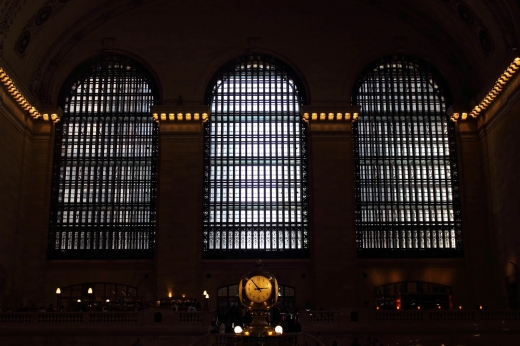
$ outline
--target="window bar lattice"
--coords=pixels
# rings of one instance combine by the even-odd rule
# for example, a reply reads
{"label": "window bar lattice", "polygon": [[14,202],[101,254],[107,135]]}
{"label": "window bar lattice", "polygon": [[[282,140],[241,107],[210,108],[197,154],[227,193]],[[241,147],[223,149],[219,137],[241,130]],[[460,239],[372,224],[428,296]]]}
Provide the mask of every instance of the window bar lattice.
{"label": "window bar lattice", "polygon": [[301,90],[286,67],[272,58],[261,56],[244,57],[224,67],[208,91],[207,98],[211,106],[211,116],[205,127],[203,246],[203,257],[208,258],[300,258],[308,257],[309,244],[308,240],[306,127],[300,116],[300,106],[302,102]]}
{"label": "window bar lattice", "polygon": [[362,108],[358,121],[353,125],[355,154],[356,218],[356,228],[358,255],[364,257],[462,257],[462,240],[454,129],[446,113],[447,98],[443,82],[437,72],[427,64],[408,57],[392,57],[378,62],[367,69],[358,81],[352,100]]}
{"label": "window bar lattice", "polygon": [[158,127],[151,116],[150,109],[156,98],[155,86],[150,76],[134,62],[119,56],[107,56],[80,67],[63,87],[60,102],[64,115],[56,127],[48,257],[58,259],[95,258],[153,258],[156,217],[156,196],[158,141]]}

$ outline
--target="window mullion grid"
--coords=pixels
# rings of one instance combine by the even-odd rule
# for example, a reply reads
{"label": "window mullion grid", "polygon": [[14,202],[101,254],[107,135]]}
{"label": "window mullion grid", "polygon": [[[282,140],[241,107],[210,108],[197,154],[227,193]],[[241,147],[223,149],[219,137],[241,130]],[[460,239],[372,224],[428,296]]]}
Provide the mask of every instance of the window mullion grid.
{"label": "window mullion grid", "polygon": [[[265,67],[262,72],[262,82],[264,90],[263,94],[264,100],[264,106],[268,106],[268,109],[264,108],[262,123],[264,134],[264,139],[263,143],[264,147],[264,178],[263,182],[264,186],[264,195],[266,199],[264,206],[264,210],[265,218],[263,230],[265,235],[266,243],[266,249],[271,250],[275,248],[274,244],[273,231],[276,227],[273,223],[273,213],[274,207],[273,203],[276,198],[273,194],[273,183],[274,179],[273,174],[273,136],[271,123],[273,115],[273,100],[272,87],[269,70]],[[267,201],[267,196],[269,197]]]}
{"label": "window mullion grid", "polygon": [[283,106],[281,99],[283,96],[280,79],[276,78],[271,72],[271,79],[274,79],[275,89],[276,111],[276,140],[277,180],[277,192],[279,197],[276,208],[277,214],[277,226],[278,239],[276,248],[280,250],[284,249],[285,241],[285,234],[284,212],[285,201],[284,190],[285,184],[284,169],[285,161],[284,163],[283,146],[284,146],[283,139],[283,123],[284,119]]}
{"label": "window mullion grid", "polygon": [[[237,101],[237,97],[239,97],[240,91],[237,96],[237,88],[240,88],[240,76],[232,75],[230,70],[230,75],[229,79],[232,80],[233,84],[232,100],[228,100],[228,108],[227,112],[230,112],[230,116],[225,113],[229,122],[231,120],[234,127],[233,142],[233,160],[234,158],[233,167],[233,190],[234,194],[233,201],[233,229],[232,233],[234,246],[234,249],[241,249],[241,239],[240,208],[240,164],[239,166],[240,158],[240,133],[239,128],[240,124],[237,120],[237,108],[239,112],[242,106],[240,100]],[[231,113],[229,107],[232,107],[233,111]]]}
{"label": "window mullion grid", "polygon": [[[377,190],[377,196],[372,207],[373,221],[372,227],[377,230],[374,234],[375,238],[375,248],[385,248],[385,241],[388,233],[393,231],[391,225],[383,221],[381,215],[381,209],[390,203],[394,197],[393,190],[394,186],[387,178],[386,173],[385,162],[387,158],[385,154],[385,141],[387,138],[383,126],[382,117],[385,113],[381,112],[381,108],[374,112],[372,122],[374,130],[373,137],[374,168],[375,180],[373,186],[374,190]],[[387,108],[392,110],[392,118],[394,118],[395,102],[395,94],[394,96],[395,83],[387,64],[384,64],[383,77],[386,83],[384,92],[387,94],[383,96],[387,103]]]}
{"label": "window mullion grid", "polygon": [[[449,248],[456,249],[455,236],[455,226],[453,222],[450,218],[451,211],[453,210],[453,200],[450,201],[451,192],[451,174],[447,174],[451,172],[449,152],[449,136],[447,120],[446,116],[443,114],[438,116],[440,119],[435,124],[435,131],[437,139],[437,153],[439,169],[439,177],[441,180],[444,187],[444,197],[442,201],[443,213],[443,226],[448,233],[449,231]],[[442,113],[446,112],[441,106],[440,109]],[[446,126],[446,133],[443,131]],[[442,171],[440,169],[442,164]]]}
{"label": "window mullion grid", "polygon": [[426,175],[428,190],[428,203],[429,223],[431,242],[433,248],[440,248],[439,239],[439,232],[437,220],[436,186],[433,159],[429,153],[432,141],[432,120],[427,121],[431,116],[430,109],[430,94],[428,86],[428,82],[430,75],[428,70],[418,72],[420,75],[419,79],[421,88],[420,100],[423,106],[422,112],[423,114],[423,121],[428,123],[430,129],[427,134],[425,134],[421,137],[423,141],[424,153],[422,156],[426,164]]}
{"label": "window mullion grid", "polygon": [[247,228],[243,215],[244,205],[243,201],[247,198],[244,195],[244,181],[245,175],[241,174],[245,171],[245,158],[243,155],[243,149],[245,145],[243,129],[242,125],[243,123],[242,119],[244,118],[247,111],[247,84],[248,82],[250,69],[245,69],[244,74],[239,80],[238,90],[239,108],[238,112],[235,113],[235,123],[237,123],[239,127],[238,144],[239,155],[238,156],[239,161],[238,182],[237,188],[239,193],[237,206],[240,230],[240,249],[245,250],[247,249]]}
{"label": "window mullion grid", "polygon": [[263,229],[266,245],[266,250],[271,250],[275,249],[275,242],[274,231],[276,228],[273,218],[274,203],[276,196],[273,192],[273,183],[275,180],[273,174],[273,163],[274,159],[273,154],[273,133],[272,129],[273,109],[273,94],[270,70],[268,68],[264,68],[262,72],[264,107],[262,123],[264,135],[264,139],[263,143],[264,147],[263,163],[264,169],[264,177],[263,181],[264,187],[264,199],[265,197],[264,209],[265,219]]}
{"label": "window mullion grid", "polygon": [[[63,250],[118,250],[144,248],[129,238],[129,226],[133,225],[133,233],[142,231],[139,221],[132,223],[132,215],[128,214],[130,205],[137,213],[141,214],[141,207],[130,200],[138,188],[145,185],[139,183],[137,173],[127,169],[125,174],[123,170],[121,153],[116,152],[117,145],[129,145],[129,132],[132,125],[130,120],[122,123],[120,118],[116,119],[113,113],[123,108],[114,109],[115,99],[123,101],[131,111],[142,110],[137,103],[145,101],[142,91],[150,89],[144,87],[145,79],[141,79],[141,84],[137,85],[134,78],[133,87],[126,90],[134,93],[134,97],[126,98],[111,83],[115,81],[126,83],[132,83],[126,75],[136,73],[133,69],[127,72],[122,70],[128,66],[118,61],[114,65],[114,60],[104,60],[91,66],[87,72],[76,83],[80,84],[63,108],[69,110],[63,122],[74,128],[70,131],[73,140],[66,143],[73,155],[61,159],[66,164],[70,161],[75,170],[75,174],[65,178],[62,186],[67,186],[75,191],[64,204],[63,210],[68,209],[71,216],[67,231],[67,244],[59,246]],[[124,160],[130,166],[135,166],[135,155],[141,148],[128,148]],[[109,233],[109,229],[115,232],[127,232],[121,237]],[[119,184],[115,180],[116,168],[121,175]],[[142,146],[142,138],[136,138],[138,145]],[[126,137],[117,138],[123,129],[126,133],[120,134]],[[135,128],[139,118],[133,118]],[[153,225],[149,225],[148,232],[152,232]],[[119,211],[115,209],[118,204],[122,207]],[[111,130],[112,126],[116,127],[113,134]],[[109,208],[112,214],[107,217]],[[108,149],[105,155],[105,145]],[[76,105],[80,102],[81,108]]]}
{"label": "window mullion grid", "polygon": [[[285,249],[286,239],[286,226],[285,213],[284,213],[286,205],[285,190],[286,186],[285,167],[286,161],[285,163],[284,146],[285,148],[283,129],[284,131],[285,113],[283,107],[283,96],[284,96],[282,88],[281,78],[272,77],[275,79],[276,87],[277,113],[277,156],[279,172],[277,179],[278,179],[278,189],[281,200],[278,201],[277,211],[279,216],[278,223],[278,232],[279,236],[278,247],[280,249]],[[283,71],[281,71],[282,75]]]}
{"label": "window mullion grid", "polygon": [[[439,206],[438,193],[439,181],[436,179],[435,174],[436,167],[434,163],[434,159],[432,155],[433,131],[430,131],[422,137],[424,142],[424,153],[426,160],[429,164],[430,180],[432,188],[432,202],[433,214],[432,227],[436,230],[437,240],[437,248],[444,248],[442,227],[438,217]],[[428,118],[430,127],[435,123],[434,114],[432,110],[432,104],[435,100],[432,100],[433,89],[431,92],[428,88],[428,81],[431,77],[430,71],[428,70],[423,72],[422,80],[424,84],[423,91],[423,99],[425,103],[424,112],[424,118]]]}
{"label": "window mullion grid", "polygon": [[[375,239],[375,232],[379,231],[375,227],[376,225],[373,212],[374,210],[376,201],[378,201],[378,188],[376,180],[377,175],[376,166],[376,158],[373,138],[374,134],[373,128],[374,130],[373,124],[377,110],[374,103],[372,110],[366,117],[364,123],[365,128],[364,135],[364,146],[368,161],[367,171],[369,174],[369,178],[367,181],[370,191],[370,197],[368,203],[366,203],[365,230],[367,246],[369,248],[376,248]],[[377,90],[379,100],[383,100],[388,101],[388,100],[383,93],[384,89],[384,78],[381,74],[381,70],[378,70],[378,81],[381,81]],[[374,79],[372,78],[372,82],[374,83]]]}
{"label": "window mullion grid", "polygon": [[[422,137],[424,145],[424,154],[420,153],[419,157],[421,164],[425,166],[422,169],[421,179],[423,188],[423,197],[425,197],[424,210],[426,233],[428,234],[429,244],[428,248],[437,248],[437,243],[434,234],[436,233],[435,228],[435,224],[432,218],[431,212],[433,207],[432,202],[434,198],[434,187],[433,182],[430,176],[431,162],[431,158],[426,155],[426,138],[428,137],[426,134]],[[414,69],[414,79],[421,92],[416,92],[416,98],[419,98],[421,111],[419,112],[425,122],[428,115],[425,110],[429,104],[425,103],[428,99],[427,91],[428,87],[427,82],[427,75],[422,71],[418,71],[418,69]]]}
{"label": "window mullion grid", "polygon": [[[417,162],[420,162],[420,158],[417,154],[418,143],[415,143],[413,147],[413,154],[410,160],[406,160],[406,166],[403,165],[403,170],[406,169],[408,173],[407,175],[407,184],[409,191],[409,207],[410,219],[409,224],[411,229],[415,231],[414,248],[419,249],[424,247],[424,229],[418,222],[418,214],[420,211],[417,206],[420,202],[417,195],[418,188],[422,188],[418,186],[417,173],[415,170],[417,166]],[[416,113],[418,112],[416,102],[417,90],[415,71],[417,70],[408,64],[406,69],[403,69],[402,77],[403,81],[403,86],[408,88],[408,92],[404,92],[404,94],[407,98],[407,108],[405,111],[407,115],[413,119],[414,115],[417,119],[417,123],[412,123],[412,137],[415,141],[420,135],[420,125],[424,126],[424,122],[420,122],[420,117]],[[417,130],[419,134],[414,133]],[[405,179],[403,175],[403,182]]]}
{"label": "window mullion grid", "polygon": [[[405,117],[410,123],[410,133],[407,134],[411,140],[411,145],[408,152],[411,153],[411,159],[406,160],[406,167],[408,168],[420,159],[420,152],[421,142],[420,137],[416,131],[419,129],[421,116],[415,113],[418,111],[412,109],[411,104],[416,102],[411,91],[412,84],[415,83],[416,79],[410,76],[410,69],[412,68],[408,62],[403,61],[401,72],[403,90],[402,94],[404,99],[403,101],[404,107],[403,112]],[[403,196],[406,196],[405,185],[408,189],[408,200],[404,203],[407,208],[404,209],[404,221],[408,228],[408,232],[412,239],[409,240],[409,248],[416,249],[420,248],[421,231],[413,219],[412,215],[413,215],[412,211],[415,210],[415,204],[414,197],[416,190],[410,179],[406,179],[402,176],[401,180],[403,183]],[[407,87],[410,91],[406,92]]]}
{"label": "window mullion grid", "polygon": [[[235,215],[236,189],[236,178],[235,169],[236,159],[235,136],[236,136],[234,119],[230,113],[232,108],[234,112],[236,108],[231,105],[236,101],[231,99],[234,95],[229,93],[231,82],[236,83],[230,77],[228,73],[223,78],[223,88],[220,97],[220,122],[227,127],[229,133],[226,137],[225,143],[227,150],[226,158],[228,161],[228,167],[226,183],[230,194],[223,207],[227,210],[228,220],[227,227],[215,227],[215,229],[220,229],[221,231],[226,233],[226,248],[231,249],[236,249],[236,235],[235,231],[237,227]],[[224,90],[224,82],[226,86]],[[230,159],[231,152],[232,154]]]}
{"label": "window mullion grid", "polygon": [[[221,182],[222,174],[222,154],[225,149],[222,139],[223,137],[221,132],[223,127],[227,125],[226,122],[223,122],[220,117],[223,104],[223,94],[216,92],[212,101],[216,103],[215,112],[216,120],[211,119],[210,124],[211,136],[210,141],[214,147],[213,155],[210,150],[209,184],[208,190],[209,196],[209,216],[212,231],[208,234],[212,238],[211,242],[215,248],[216,240],[215,238],[217,233],[216,229],[216,220],[222,220],[223,203],[222,194],[220,194],[221,198],[217,199],[219,187]],[[226,232],[226,229],[221,227],[219,232]],[[221,243],[221,247],[225,247],[226,244]],[[220,147],[220,153],[218,150]],[[218,173],[220,170],[220,176]]]}
{"label": "window mullion grid", "polygon": [[[266,69],[264,65],[264,69],[257,69],[256,73],[257,93],[258,97],[257,102],[257,106],[256,117],[253,118],[253,123],[256,124],[256,134],[253,126],[252,130],[253,142],[253,161],[255,162],[254,166],[257,167],[257,175],[253,177],[254,184],[253,191],[256,191],[256,201],[254,201],[253,218],[258,235],[258,248],[263,250],[267,249],[265,229],[265,219],[262,221],[262,211],[265,213],[265,209],[261,211],[261,205],[265,205],[265,200],[261,200],[260,190],[263,189],[264,193],[262,198],[265,198],[265,185],[261,187],[261,184],[265,184],[265,180],[261,179],[261,169],[265,169],[265,158],[261,165],[260,146],[260,127],[262,122],[261,119],[264,115],[265,109],[267,104],[265,91],[264,74]],[[256,214],[256,222],[254,219],[255,212]],[[256,156],[254,153],[256,147]]]}
{"label": "window mullion grid", "polygon": [[60,151],[63,156],[62,157],[60,164],[55,166],[56,167],[65,166],[65,173],[63,178],[59,179],[59,183],[62,187],[64,195],[62,205],[58,204],[59,209],[63,210],[62,215],[66,213],[66,217],[60,220],[61,226],[60,224],[59,231],[55,233],[58,240],[58,248],[54,250],[65,250],[67,247],[67,240],[68,232],[71,222],[71,201],[72,195],[71,195],[73,163],[72,155],[69,155],[69,148],[73,148],[74,138],[74,132],[75,128],[74,124],[70,120],[70,116],[64,120],[63,128],[67,131],[62,132],[62,141]]}
{"label": "window mullion grid", "polygon": [[[390,63],[385,64],[386,71],[386,75],[389,80],[389,86],[391,84],[390,97],[388,97],[391,101],[391,117],[394,122],[400,123],[402,118],[404,120],[404,126],[406,129],[408,125],[407,122],[408,119],[405,115],[403,100],[401,100],[402,93],[400,89],[404,87],[402,79],[401,81],[403,67],[401,61],[397,60],[394,66]],[[408,234],[409,231],[404,217],[406,201],[405,200],[404,182],[402,177],[395,180],[395,191],[391,191],[393,196],[394,196],[391,202],[393,212],[396,211],[395,220],[391,223],[392,233],[399,234],[396,238],[401,240],[399,244],[399,248],[404,249],[409,247]],[[409,147],[408,138],[404,143],[405,146]],[[409,155],[409,149],[405,152]]]}

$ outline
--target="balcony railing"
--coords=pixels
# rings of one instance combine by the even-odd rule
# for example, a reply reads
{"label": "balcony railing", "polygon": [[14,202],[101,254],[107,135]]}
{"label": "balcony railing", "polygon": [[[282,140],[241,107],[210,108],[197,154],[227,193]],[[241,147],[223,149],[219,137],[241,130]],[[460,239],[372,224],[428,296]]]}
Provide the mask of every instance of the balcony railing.
{"label": "balcony railing", "polygon": [[306,333],[292,333],[269,337],[251,337],[237,336],[230,334],[206,334],[193,344],[193,346],[204,346],[208,345],[219,346],[236,346],[234,345],[249,346],[261,345],[266,346],[323,346],[324,344],[318,339]]}
{"label": "balcony railing", "polygon": [[[476,323],[482,325],[509,324],[520,328],[520,311],[508,310],[414,310],[391,311],[387,310],[378,311],[363,309],[357,311],[303,311],[297,315],[303,332],[340,329],[345,328],[361,328],[365,326],[390,326],[394,327],[401,324],[407,328],[412,324],[423,324],[444,326],[449,325],[458,326]],[[77,324],[94,326],[100,324],[113,324],[135,326],[166,326],[183,328],[188,325],[203,331],[207,331],[214,316],[213,311],[181,312],[176,312],[164,309],[150,309],[137,312],[6,312],[0,313],[0,328],[11,327],[18,325],[40,325]]]}

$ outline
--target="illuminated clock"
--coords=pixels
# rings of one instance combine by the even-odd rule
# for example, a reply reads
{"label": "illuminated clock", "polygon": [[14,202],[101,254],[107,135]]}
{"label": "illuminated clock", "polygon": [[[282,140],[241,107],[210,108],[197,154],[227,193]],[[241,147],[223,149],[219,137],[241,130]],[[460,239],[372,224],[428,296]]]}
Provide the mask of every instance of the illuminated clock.
{"label": "illuminated clock", "polygon": [[271,336],[276,335],[274,328],[267,323],[267,315],[269,310],[277,303],[278,293],[278,284],[274,275],[262,268],[260,259],[257,263],[257,268],[249,272],[242,277],[239,283],[239,298],[242,305],[251,312],[252,320],[250,324],[244,329],[242,334],[246,336]]}
{"label": "illuminated clock", "polygon": [[245,307],[251,311],[261,310],[266,311],[276,304],[278,296],[278,284],[276,279],[273,274],[262,269],[260,261],[256,268],[243,276],[239,283],[239,297],[240,301]]}
{"label": "illuminated clock", "polygon": [[256,275],[248,279],[244,287],[245,293],[247,297],[253,302],[258,303],[263,303],[267,301],[271,297],[273,288],[270,279],[262,275]]}

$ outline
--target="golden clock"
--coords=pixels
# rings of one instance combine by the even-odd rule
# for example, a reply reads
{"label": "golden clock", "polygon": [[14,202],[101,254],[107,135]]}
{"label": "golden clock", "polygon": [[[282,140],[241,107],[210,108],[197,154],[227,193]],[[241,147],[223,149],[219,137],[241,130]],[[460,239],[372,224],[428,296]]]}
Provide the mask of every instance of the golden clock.
{"label": "golden clock", "polygon": [[275,276],[262,268],[260,259],[257,263],[257,268],[244,275],[239,282],[239,297],[240,301],[245,308],[251,312],[252,317],[252,321],[243,331],[243,335],[248,336],[266,336],[275,335],[275,331],[273,327],[268,324],[266,319],[268,311],[277,303],[278,295],[278,283]]}
{"label": "golden clock", "polygon": [[239,283],[239,298],[241,303],[248,309],[253,312],[258,310],[267,311],[276,304],[278,296],[278,284],[274,275],[261,268],[261,261],[257,265],[257,269],[251,271],[243,276]]}
{"label": "golden clock", "polygon": [[269,279],[262,275],[255,275],[248,279],[244,286],[245,294],[252,302],[257,303],[262,303],[266,301],[270,298],[272,293],[273,287]]}

